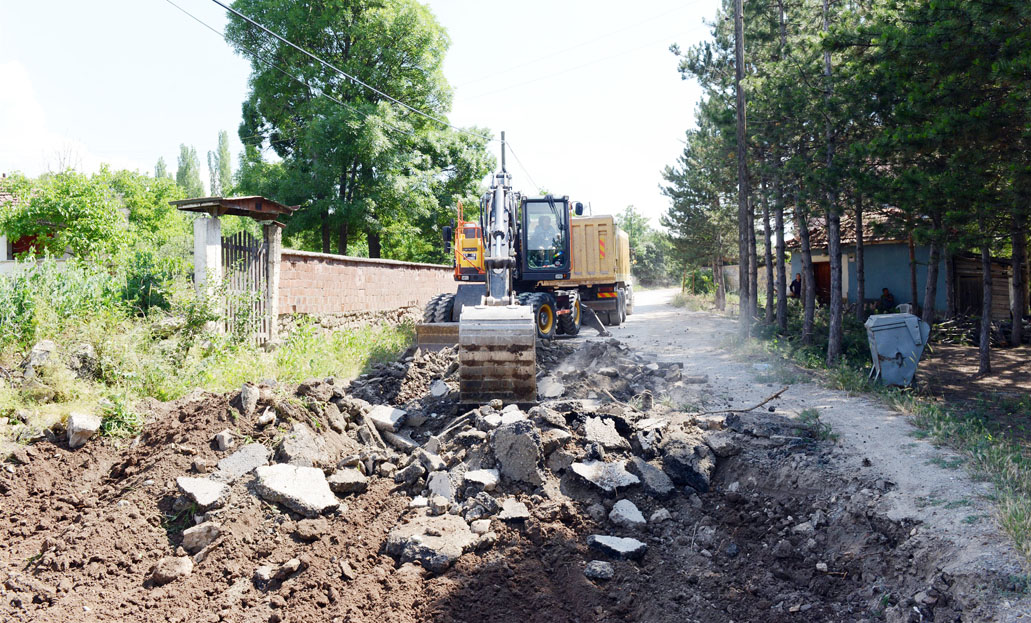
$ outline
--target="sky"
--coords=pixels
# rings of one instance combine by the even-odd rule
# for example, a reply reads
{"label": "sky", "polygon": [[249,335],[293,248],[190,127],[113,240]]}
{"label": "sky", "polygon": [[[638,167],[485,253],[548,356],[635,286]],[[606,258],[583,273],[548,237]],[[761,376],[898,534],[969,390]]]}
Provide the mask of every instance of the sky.
{"label": "sky", "polygon": [[[509,168],[516,188],[530,195],[541,188],[591,204],[594,214],[617,213],[632,204],[656,224],[669,203],[660,190],[662,169],[678,158],[701,91],[696,82],[681,80],[670,43],[684,48],[706,37],[720,0],[644,0],[631,4],[606,0],[432,0],[427,3],[452,40],[443,70],[455,92],[450,122],[505,131],[511,146]],[[206,152],[215,149],[219,130],[229,130],[234,160],[242,148],[236,135],[250,67],[221,38],[164,0],[127,0],[31,2],[0,0],[0,171],[35,175],[70,163],[79,170],[94,171],[102,164],[151,172],[160,156],[174,172],[181,142],[195,147],[202,161],[202,177],[206,178]],[[224,11],[209,0],[174,0],[178,5],[221,32],[226,22]]]}

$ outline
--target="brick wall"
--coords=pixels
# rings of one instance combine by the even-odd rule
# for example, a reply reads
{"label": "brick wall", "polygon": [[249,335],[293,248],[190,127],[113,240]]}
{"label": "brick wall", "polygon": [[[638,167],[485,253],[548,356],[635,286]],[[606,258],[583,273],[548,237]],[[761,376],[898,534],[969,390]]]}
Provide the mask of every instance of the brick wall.
{"label": "brick wall", "polygon": [[379,312],[414,306],[421,308],[431,297],[439,293],[456,291],[457,285],[453,278],[453,269],[449,266],[403,262],[392,260],[356,258],[284,249],[281,255],[279,290],[279,315],[300,314],[319,315],[355,312]]}

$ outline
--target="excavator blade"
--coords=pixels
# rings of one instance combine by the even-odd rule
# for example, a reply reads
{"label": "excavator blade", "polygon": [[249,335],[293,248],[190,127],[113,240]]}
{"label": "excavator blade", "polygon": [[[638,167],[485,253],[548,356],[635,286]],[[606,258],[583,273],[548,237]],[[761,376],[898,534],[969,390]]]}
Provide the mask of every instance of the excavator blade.
{"label": "excavator blade", "polygon": [[459,369],[461,402],[465,404],[485,404],[495,398],[507,403],[531,404],[536,402],[536,330],[532,307],[524,305],[503,306],[469,306],[463,308],[459,324]]}

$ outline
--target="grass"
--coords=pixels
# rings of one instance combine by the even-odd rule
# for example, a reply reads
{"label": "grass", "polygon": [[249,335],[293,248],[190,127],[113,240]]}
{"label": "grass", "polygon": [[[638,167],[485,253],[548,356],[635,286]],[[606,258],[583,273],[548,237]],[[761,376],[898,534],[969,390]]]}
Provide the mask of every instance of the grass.
{"label": "grass", "polygon": [[801,427],[808,431],[817,439],[823,441],[837,441],[839,436],[833,432],[831,425],[821,420],[819,412],[816,408],[807,408],[800,412],[796,420]]}

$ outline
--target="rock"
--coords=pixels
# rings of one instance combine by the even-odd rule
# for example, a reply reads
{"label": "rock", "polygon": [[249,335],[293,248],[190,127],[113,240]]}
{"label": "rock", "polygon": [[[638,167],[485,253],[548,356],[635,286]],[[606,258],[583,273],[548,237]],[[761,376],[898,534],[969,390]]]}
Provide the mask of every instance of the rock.
{"label": "rock", "polygon": [[240,393],[241,412],[245,417],[249,417],[254,413],[257,406],[260,395],[260,391],[258,387],[249,383],[247,383],[242,386]]}
{"label": "rock", "polygon": [[429,500],[429,507],[432,514],[437,515],[441,515],[447,512],[449,507],[449,499],[440,495],[433,495]]}
{"label": "rock", "polygon": [[413,462],[405,468],[395,473],[393,477],[395,482],[399,484],[404,484],[410,486],[420,479],[427,471],[417,462]]}
{"label": "rock", "polygon": [[260,466],[267,465],[271,452],[263,445],[259,443],[252,443],[244,446],[229,456],[222,459],[217,463],[217,470],[210,478],[222,482],[231,483]]}
{"label": "rock", "polygon": [[584,571],[584,576],[591,580],[607,581],[614,577],[614,566],[609,562],[596,560],[586,564]]}
{"label": "rock", "polygon": [[555,451],[563,446],[573,437],[569,431],[558,428],[550,428],[540,432],[543,450],[545,455],[550,455]]}
{"label": "rock", "polygon": [[189,576],[193,570],[193,560],[189,557],[166,557],[159,560],[155,566],[151,575],[151,579],[154,585],[161,586],[169,583],[179,578]]}
{"label": "rock", "polygon": [[222,506],[230,495],[230,488],[224,483],[208,479],[189,477],[184,476],[176,478],[176,483],[180,491],[186,496],[189,501],[197,506],[198,512],[204,512]]}
{"label": "rock", "polygon": [[547,465],[550,470],[557,474],[567,469],[576,461],[577,457],[572,453],[562,449],[558,449],[549,455],[547,461]]}
{"label": "rock", "polygon": [[214,440],[217,446],[220,451],[226,451],[235,445],[235,441],[231,430],[226,429],[216,434]]}
{"label": "rock", "polygon": [[739,444],[735,441],[731,434],[726,432],[709,432],[705,434],[703,438],[705,443],[709,446],[717,457],[724,458],[730,457],[740,453],[741,449]]}
{"label": "rock", "polygon": [[587,507],[586,512],[594,521],[599,523],[605,520],[608,511],[603,504],[595,502]]}
{"label": "rock", "polygon": [[668,509],[663,508],[655,511],[649,518],[649,522],[653,524],[664,522],[672,519],[672,515]]}
{"label": "rock", "polygon": [[793,527],[792,530],[793,533],[802,535],[804,537],[811,537],[815,535],[816,530],[812,523],[807,521]]}
{"label": "rock", "polygon": [[445,514],[438,516],[419,516],[391,530],[385,544],[385,551],[390,555],[398,558],[400,563],[417,562],[432,573],[442,573],[465,552],[471,550],[478,540],[464,520],[455,515]]}
{"label": "rock", "polygon": [[502,504],[502,509],[498,519],[506,521],[524,521],[530,517],[529,509],[525,503],[520,502],[514,498],[509,497]]}
{"label": "rock", "polygon": [[66,425],[66,429],[69,448],[76,448],[81,446],[100,429],[102,422],[101,418],[93,415],[79,412],[72,412],[68,417]]}
{"label": "rock", "polygon": [[324,415],[329,427],[333,430],[339,433],[344,433],[347,427],[347,419],[341,412],[340,408],[334,402],[328,402],[324,408]]}
{"label": "rock", "polygon": [[[393,462],[385,461],[376,468],[376,472],[380,477],[387,478],[391,478],[396,477],[397,467]],[[421,474],[421,473],[416,476],[416,480]]]}
{"label": "rock", "polygon": [[740,554],[740,547],[736,543],[732,542],[724,549],[725,555],[729,558],[734,558]]}
{"label": "rock", "polygon": [[427,498],[421,495],[416,495],[409,503],[409,508],[424,508],[428,507],[429,502]]}
{"label": "rock", "polygon": [[429,452],[419,447],[414,453],[416,457],[426,470],[430,472],[445,470],[447,466],[445,462],[438,454]]}
{"label": "rock", "polygon": [[611,378],[615,378],[619,377],[619,372],[617,368],[613,367],[604,367],[597,370],[597,374]]}
{"label": "rock", "polygon": [[702,493],[709,491],[710,480],[716,465],[715,457],[711,449],[697,437],[693,437],[682,433],[670,433],[663,442],[660,449],[662,455],[663,469],[676,485],[687,485]]}
{"label": "rock", "polygon": [[209,473],[212,469],[212,465],[205,459],[197,457],[192,460],[191,464],[191,468],[193,472],[198,473]]}
{"label": "rock", "polygon": [[301,540],[307,542],[313,542],[319,540],[329,529],[329,525],[325,518],[320,518],[316,519],[305,519],[298,522],[295,529],[295,535]]}
{"label": "rock", "polygon": [[307,467],[322,467],[330,464],[330,458],[327,450],[325,438],[315,434],[306,424],[299,422],[294,422],[291,427],[290,433],[281,441],[277,451],[276,458],[279,463],[286,463],[292,465]]}
{"label": "rock", "polygon": [[430,395],[435,398],[440,398],[445,396],[451,391],[447,384],[440,380],[435,380],[430,386]]}
{"label": "rock", "polygon": [[491,430],[496,428],[501,425],[502,421],[502,415],[498,413],[491,413],[482,417],[482,421],[486,430]]}
{"label": "rock", "polygon": [[450,502],[455,500],[455,488],[447,471],[437,471],[429,474],[427,478],[427,487],[431,496],[431,507],[432,505],[432,497],[439,496],[444,498]]}
{"label": "rock", "polygon": [[628,470],[640,478],[643,490],[650,496],[660,499],[665,499],[669,497],[675,492],[676,488],[673,482],[662,469],[634,455],[629,461]]}
{"label": "rock", "polygon": [[626,487],[640,483],[640,479],[626,470],[626,461],[615,461],[611,462],[597,461],[574,462],[569,468],[577,475],[602,490],[610,493]]}
{"label": "rock", "polygon": [[367,417],[372,421],[376,428],[382,431],[397,432],[401,427],[406,416],[406,412],[386,405],[377,405],[370,410]]}
{"label": "rock", "polygon": [[539,432],[529,420],[522,420],[500,426],[493,432],[492,443],[495,457],[499,465],[499,473],[509,479],[539,486],[544,481],[540,466],[543,456],[543,450]]}
{"label": "rock", "polygon": [[818,562],[815,566],[817,571],[824,573],[827,573],[829,569],[827,563],[823,562]]}
{"label": "rock", "polygon": [[24,378],[28,380],[36,377],[38,373],[37,368],[42,367],[50,361],[52,355],[57,349],[57,344],[50,340],[42,340],[33,346],[22,365],[24,372]]}
{"label": "rock", "polygon": [[639,559],[643,557],[647,550],[647,545],[636,539],[602,535],[590,535],[587,540],[588,546],[594,549],[618,559]]}
{"label": "rock", "polygon": [[334,393],[334,386],[320,379],[311,379],[303,382],[299,385],[296,392],[298,396],[307,397],[321,403],[329,402],[333,397]]}
{"label": "rock", "polygon": [[607,450],[630,450],[630,443],[617,432],[614,421],[597,417],[590,417],[586,419],[583,428],[583,432],[587,443],[597,443]]}
{"label": "rock", "polygon": [[184,530],[182,534],[182,547],[190,553],[195,553],[205,548],[221,535],[221,525],[216,522],[206,522]]}
{"label": "rock", "polygon": [[341,572],[341,578],[348,581],[352,581],[356,579],[358,575],[347,561],[340,561],[339,565]]}
{"label": "rock", "polygon": [[551,376],[546,376],[538,382],[538,396],[545,399],[553,399],[561,397],[565,393],[565,389],[564,385]]}
{"label": "rock", "polygon": [[315,468],[281,464],[257,467],[255,489],[259,496],[271,502],[278,502],[290,509],[306,517],[313,518],[339,507],[339,502],[330,489],[322,470]]}
{"label": "rock", "polygon": [[264,427],[275,424],[277,417],[275,412],[271,408],[267,408],[263,414],[256,419],[256,424],[260,427]]}
{"label": "rock", "polygon": [[526,414],[519,409],[516,405],[509,405],[500,415],[500,425],[510,424],[519,421],[528,419]]}
{"label": "rock", "polygon": [[470,470],[464,474],[464,481],[467,483],[473,483],[481,486],[484,491],[493,491],[499,483],[500,477],[498,470],[494,469],[480,469],[478,470]]}
{"label": "rock", "polygon": [[609,514],[609,520],[614,524],[621,527],[630,529],[639,528],[646,524],[646,520],[640,510],[629,500],[624,499],[616,502]]}
{"label": "rock", "polygon": [[774,557],[780,559],[788,558],[792,556],[795,548],[792,546],[791,542],[785,539],[780,539],[775,545],[771,552]]}
{"label": "rock", "polygon": [[479,535],[485,534],[490,531],[491,519],[479,519],[471,522],[470,526],[471,530],[474,534]]}
{"label": "rock", "polygon": [[292,558],[279,567],[275,572],[272,577],[273,580],[282,580],[306,568],[307,566],[300,558]]}
{"label": "rock", "polygon": [[99,377],[100,369],[100,361],[92,344],[88,343],[83,343],[74,349],[71,354],[69,360],[69,367],[75,374],[78,378],[86,380],[95,380]]}
{"label": "rock", "polygon": [[358,469],[348,467],[339,469],[326,479],[331,489],[335,494],[341,494],[362,493],[367,489],[368,483],[368,478]]}

